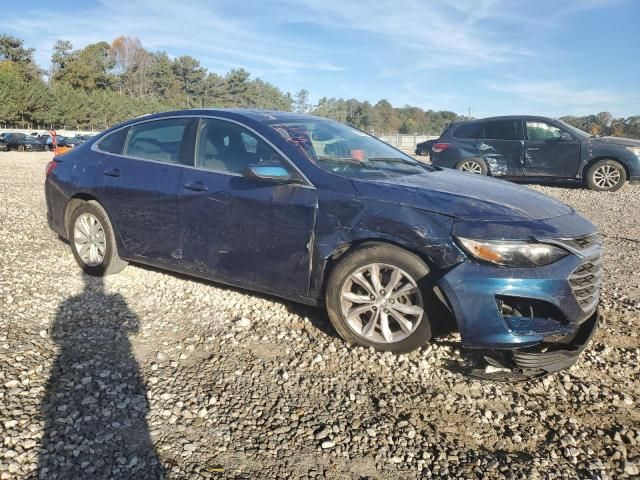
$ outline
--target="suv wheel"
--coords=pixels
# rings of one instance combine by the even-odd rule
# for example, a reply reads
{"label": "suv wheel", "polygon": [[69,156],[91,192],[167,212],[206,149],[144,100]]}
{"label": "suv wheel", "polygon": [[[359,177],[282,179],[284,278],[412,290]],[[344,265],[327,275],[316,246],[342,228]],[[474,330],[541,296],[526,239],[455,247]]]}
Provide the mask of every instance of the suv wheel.
{"label": "suv wheel", "polygon": [[331,273],[326,292],[326,304],[329,317],[335,329],[344,340],[354,344],[397,353],[409,352],[418,348],[431,339],[432,333],[432,324],[427,311],[428,302],[424,283],[430,276],[430,271],[426,264],[416,255],[390,245],[374,244],[359,249],[343,258]]}
{"label": "suv wheel", "polygon": [[595,163],[588,169],[586,181],[589,188],[596,191],[617,191],[623,186],[626,180],[626,172],[623,166],[615,160],[608,159],[604,159]]}
{"label": "suv wheel", "polygon": [[486,164],[483,160],[479,159],[467,159],[458,163],[456,167],[458,170],[463,172],[482,175],[487,175],[488,171]]}
{"label": "suv wheel", "polygon": [[119,257],[113,231],[107,215],[101,205],[96,202],[92,201],[80,204],[72,213],[69,223],[69,241],[74,256],[79,266],[89,275],[100,276],[117,273],[126,267],[127,263]]}

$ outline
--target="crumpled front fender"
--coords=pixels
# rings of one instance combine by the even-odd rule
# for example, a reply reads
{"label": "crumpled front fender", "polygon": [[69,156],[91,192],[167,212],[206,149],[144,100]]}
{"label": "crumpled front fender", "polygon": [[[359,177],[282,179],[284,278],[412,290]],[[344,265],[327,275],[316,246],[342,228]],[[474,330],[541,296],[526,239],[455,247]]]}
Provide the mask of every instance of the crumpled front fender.
{"label": "crumpled front fender", "polygon": [[445,269],[464,260],[464,255],[451,239],[451,230],[453,226],[453,218],[404,205],[343,195],[333,192],[322,192],[319,201],[316,225],[309,297],[321,299],[328,261],[343,253],[353,245],[367,240],[388,242],[409,250],[423,257],[434,269]]}

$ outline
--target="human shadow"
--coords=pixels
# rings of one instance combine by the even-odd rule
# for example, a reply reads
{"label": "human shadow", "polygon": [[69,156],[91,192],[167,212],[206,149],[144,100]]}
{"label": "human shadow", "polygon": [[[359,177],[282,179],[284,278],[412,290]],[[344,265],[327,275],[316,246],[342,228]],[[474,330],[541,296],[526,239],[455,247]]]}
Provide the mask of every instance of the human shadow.
{"label": "human shadow", "polygon": [[149,409],[144,382],[132,350],[128,335],[139,330],[138,318],[130,310],[121,295],[105,293],[101,278],[84,276],[85,287],[83,292],[62,302],[57,311],[51,333],[52,337],[59,347],[59,353],[52,368],[41,410],[44,426],[44,433],[38,460],[38,479],[164,479],[164,473],[150,436],[146,415]]}

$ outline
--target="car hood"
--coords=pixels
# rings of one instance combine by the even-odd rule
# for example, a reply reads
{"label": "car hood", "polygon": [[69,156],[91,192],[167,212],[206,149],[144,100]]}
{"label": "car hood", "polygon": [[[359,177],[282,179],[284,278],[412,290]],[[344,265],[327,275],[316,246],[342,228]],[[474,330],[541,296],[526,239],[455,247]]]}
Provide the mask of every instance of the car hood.
{"label": "car hood", "polygon": [[640,147],[640,140],[618,137],[604,136],[606,137],[595,137],[590,139],[592,143],[614,144],[616,145],[627,146]]}
{"label": "car hood", "polygon": [[573,212],[572,208],[547,196],[524,187],[501,180],[446,169],[442,169],[422,174],[407,176],[386,180],[360,180],[354,181],[355,188],[365,197],[402,204],[464,220],[481,221],[510,221],[539,220],[566,215]]}

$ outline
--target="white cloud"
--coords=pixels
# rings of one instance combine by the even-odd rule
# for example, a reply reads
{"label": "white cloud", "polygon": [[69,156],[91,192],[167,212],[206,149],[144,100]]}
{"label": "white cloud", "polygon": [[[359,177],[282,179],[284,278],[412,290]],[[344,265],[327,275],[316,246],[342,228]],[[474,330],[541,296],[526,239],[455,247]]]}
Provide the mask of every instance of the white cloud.
{"label": "white cloud", "polygon": [[[11,31],[28,39],[37,39],[36,60],[43,65],[48,65],[54,41],[61,38],[72,42],[77,49],[89,43],[105,40],[109,41],[123,34],[140,38],[144,46],[153,50],[165,50],[174,55],[188,54],[200,59],[217,55],[213,63],[221,65],[243,65],[255,71],[287,71],[304,70],[339,71],[342,67],[321,56],[322,50],[312,45],[283,41],[276,35],[270,34],[264,27],[266,20],[264,16],[236,14],[248,12],[246,8],[235,8],[236,16],[226,13],[224,9],[203,0],[184,0],[180,2],[160,2],[148,0],[101,0],[98,5],[88,8],[80,8],[72,15],[65,11],[48,10],[36,11],[15,18],[11,25]],[[230,2],[216,2],[222,7],[228,6]]]}
{"label": "white cloud", "polygon": [[502,93],[508,94],[509,102],[514,106],[529,105],[529,108],[539,108],[548,111],[558,111],[562,114],[583,114],[621,109],[631,104],[640,105],[640,99],[601,88],[580,88],[574,82],[549,80],[542,81],[526,80],[509,77],[498,81],[487,82],[485,86],[491,90]]}
{"label": "white cloud", "polygon": [[[406,0],[367,2],[336,0],[294,0],[248,1],[241,4],[234,0],[183,0],[179,2],[160,2],[152,0],[101,0],[96,6],[88,7],[80,6],[71,14],[63,9],[43,9],[14,17],[10,29],[17,33],[37,39],[39,63],[48,64],[52,42],[61,37],[69,40],[79,47],[99,40],[112,39],[121,34],[139,37],[147,48],[167,50],[176,53],[187,51],[194,55],[219,53],[227,63],[243,61],[258,68],[291,71],[308,69],[315,70],[336,71],[345,67],[335,62],[346,52],[357,56],[368,55],[373,63],[389,64],[388,73],[400,75],[436,68],[473,67],[517,61],[534,54],[526,45],[521,30],[532,25],[539,26],[540,19],[550,21],[579,9],[594,8],[615,0],[568,0],[559,5],[549,0],[540,0],[533,4],[527,2],[525,12],[521,3],[508,0],[433,0],[429,2]],[[299,31],[295,40],[284,40],[292,23],[316,25],[336,34],[366,34],[393,54],[376,59],[376,51],[367,49],[366,40],[352,44],[344,43],[339,51],[332,51],[316,39],[306,39]]]}

